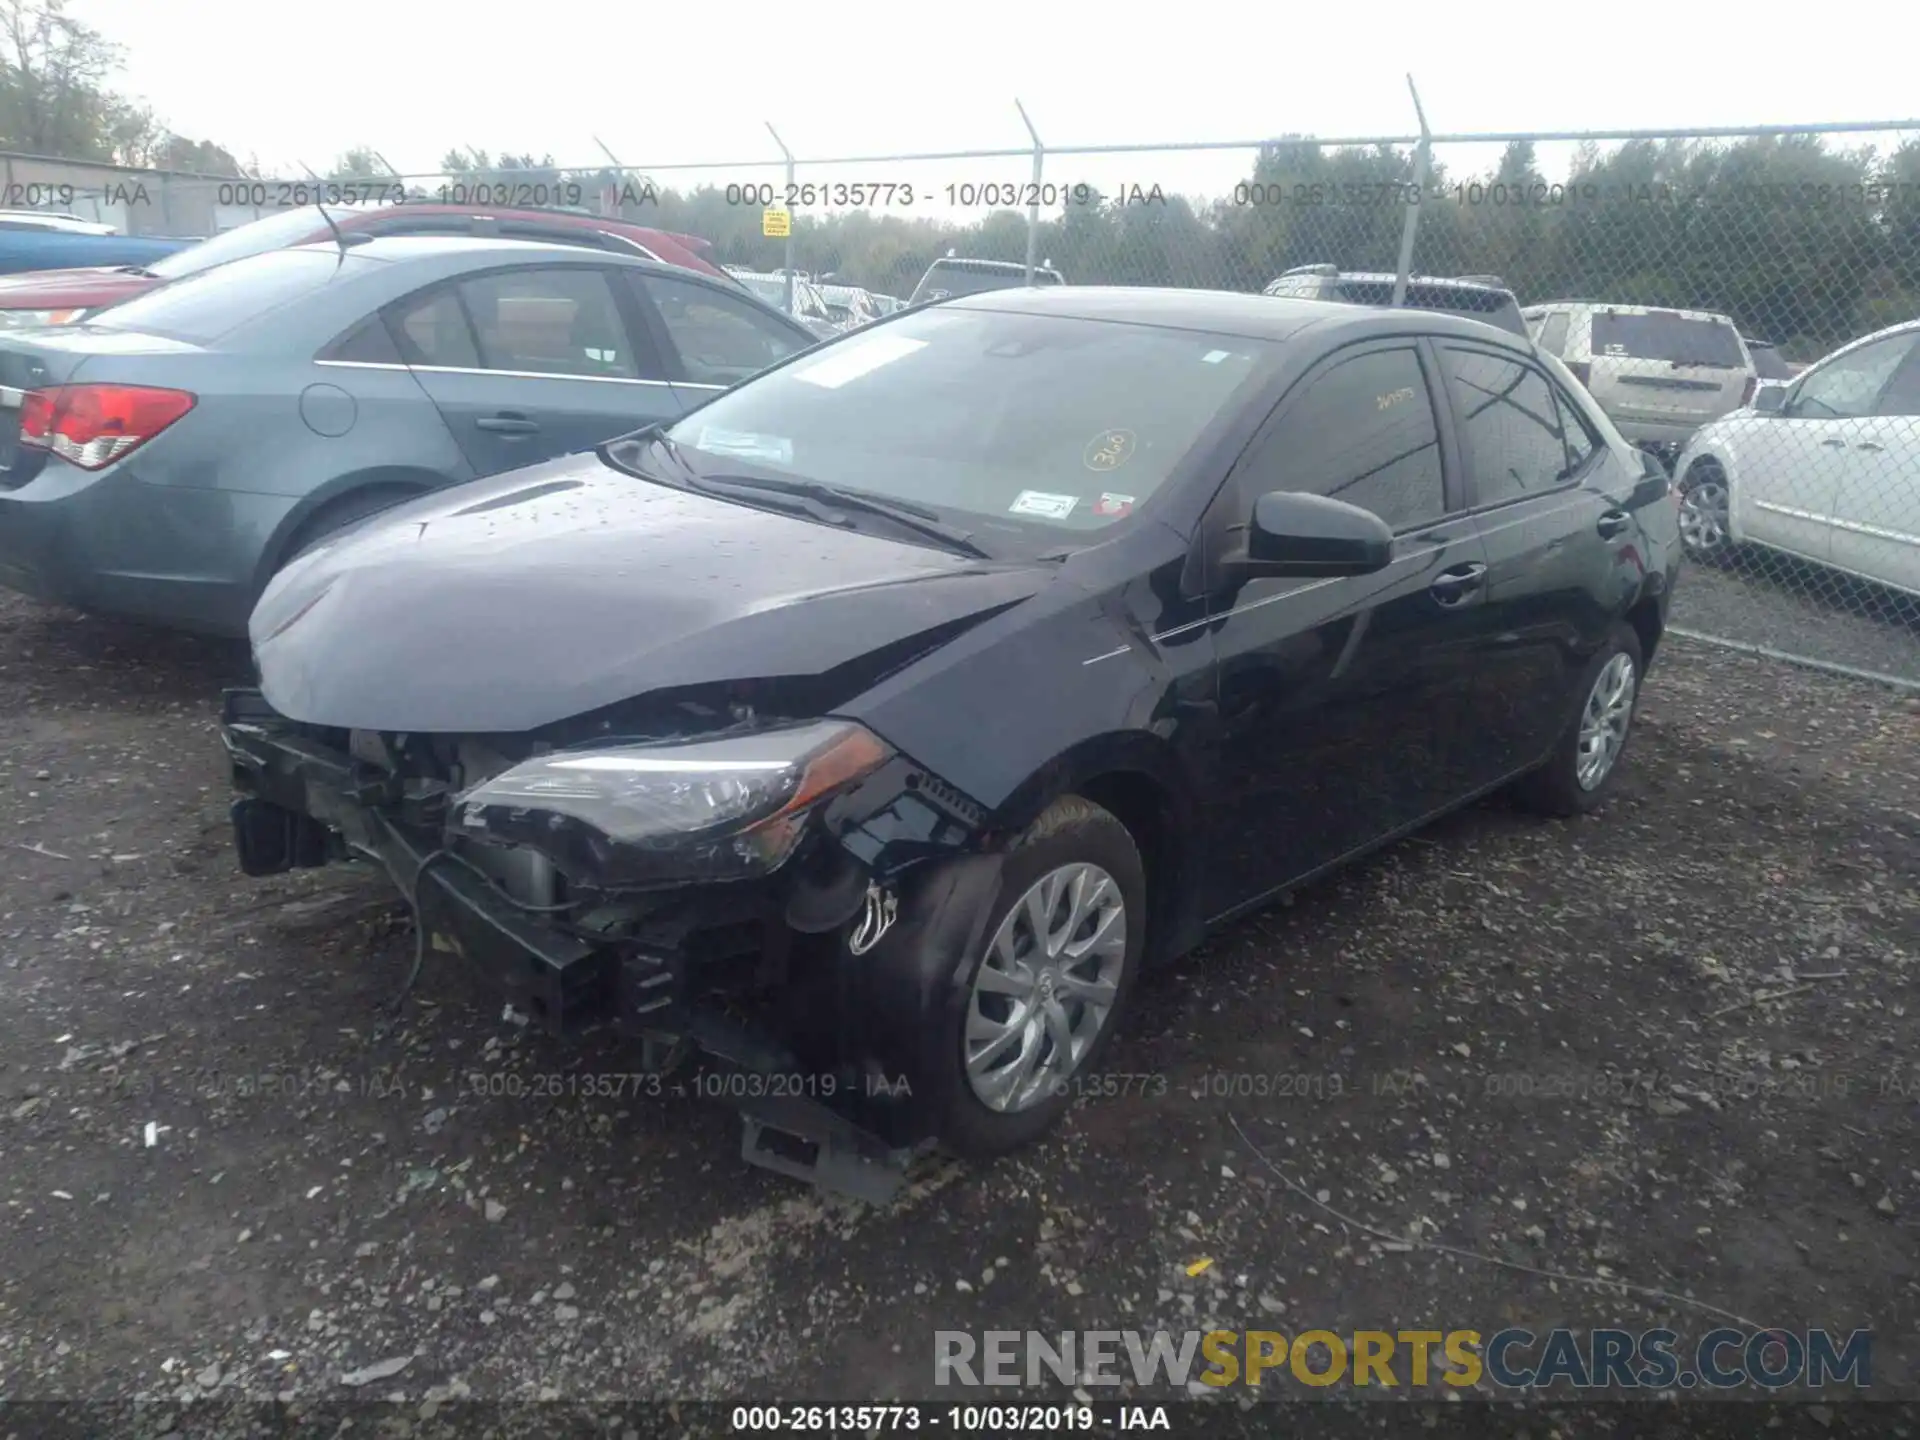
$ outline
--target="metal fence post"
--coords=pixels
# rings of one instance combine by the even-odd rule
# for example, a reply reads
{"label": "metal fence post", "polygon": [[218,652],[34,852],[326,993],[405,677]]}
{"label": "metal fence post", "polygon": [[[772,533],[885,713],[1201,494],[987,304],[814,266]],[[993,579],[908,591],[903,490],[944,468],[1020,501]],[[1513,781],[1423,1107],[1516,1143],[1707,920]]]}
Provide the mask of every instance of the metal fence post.
{"label": "metal fence post", "polygon": [[[784,286],[785,308],[789,315],[794,314],[793,217],[789,209],[784,249]],[[766,127],[785,157],[785,178],[787,193],[791,194],[794,182],[795,166],[794,157],[770,122],[766,122]]]}
{"label": "metal fence post", "polygon": [[1397,308],[1404,304],[1409,279],[1421,209],[1425,199],[1425,188],[1429,174],[1431,154],[1431,134],[1412,76],[1408,74],[1407,79],[1419,125],[1420,135],[1415,154],[1414,196],[1404,219],[1391,304]]}
{"label": "metal fence post", "polygon": [[1033,141],[1033,158],[1032,173],[1033,195],[1029,210],[1025,264],[1025,284],[1030,287],[1034,284],[1036,264],[1040,185],[1043,173],[1044,157],[1044,145],[1021,101],[1016,96],[1014,103]]}

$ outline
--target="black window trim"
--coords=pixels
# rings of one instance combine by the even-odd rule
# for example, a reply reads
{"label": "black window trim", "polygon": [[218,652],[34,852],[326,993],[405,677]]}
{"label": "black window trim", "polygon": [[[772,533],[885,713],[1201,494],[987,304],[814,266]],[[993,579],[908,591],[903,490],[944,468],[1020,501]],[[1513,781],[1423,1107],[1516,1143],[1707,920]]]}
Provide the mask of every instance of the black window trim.
{"label": "black window trim", "polygon": [[[1481,503],[1468,462],[1470,458],[1463,435],[1459,442],[1458,456],[1462,467],[1462,487],[1475,492],[1465,497],[1474,503],[1461,513],[1476,517],[1546,498],[1558,497],[1582,484],[1600,457],[1610,449],[1592,428],[1589,417],[1547,370],[1528,355],[1474,339],[1439,336],[1436,351],[1441,348],[1465,350],[1512,362],[1537,375],[1546,385],[1557,406],[1571,412],[1593,443],[1593,449],[1579,466],[1570,468],[1556,485]],[[1455,412],[1458,424],[1464,425],[1465,415],[1441,357],[1436,353],[1436,368],[1448,397],[1448,407]]]}

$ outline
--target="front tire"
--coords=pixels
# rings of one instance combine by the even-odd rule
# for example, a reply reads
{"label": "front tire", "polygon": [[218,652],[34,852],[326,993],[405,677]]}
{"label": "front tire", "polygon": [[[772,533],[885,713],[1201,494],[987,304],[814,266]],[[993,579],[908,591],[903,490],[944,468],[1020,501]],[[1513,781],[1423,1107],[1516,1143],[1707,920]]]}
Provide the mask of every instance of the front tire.
{"label": "front tire", "polygon": [[1704,564],[1721,565],[1730,561],[1735,547],[1731,534],[1730,515],[1731,485],[1723,467],[1711,457],[1702,457],[1691,464],[1679,485],[1679,526],[1683,547],[1689,558]]}
{"label": "front tire", "polygon": [[1001,1154],[1031,1142],[1054,1126],[1072,1102],[1076,1079],[1093,1073],[1117,1029],[1139,969],[1147,931],[1145,871],[1138,848],[1124,825],[1108,811],[1077,795],[1057,799],[1013,844],[1002,873],[1001,887],[980,946],[944,1011],[922,1040],[924,1070],[938,1077],[937,1135],[948,1150],[968,1158]]}
{"label": "front tire", "polygon": [[1644,671],[1641,641],[1631,626],[1617,622],[1599,652],[1588,663],[1575,690],[1580,702],[1547,762],[1523,778],[1516,792],[1527,808],[1549,815],[1567,817],[1586,813],[1600,804],[1617,769],[1630,735]]}

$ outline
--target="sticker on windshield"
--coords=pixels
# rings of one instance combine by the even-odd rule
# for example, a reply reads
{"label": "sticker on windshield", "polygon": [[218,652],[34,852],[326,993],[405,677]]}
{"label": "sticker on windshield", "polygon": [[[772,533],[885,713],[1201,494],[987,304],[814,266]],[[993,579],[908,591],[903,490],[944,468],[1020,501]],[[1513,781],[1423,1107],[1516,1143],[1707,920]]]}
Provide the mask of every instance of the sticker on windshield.
{"label": "sticker on windshield", "polygon": [[1039,516],[1050,519],[1067,519],[1079,501],[1076,496],[1026,490],[1017,495],[1010,507],[1010,513]]}
{"label": "sticker on windshield", "polygon": [[1116,518],[1125,516],[1130,513],[1136,503],[1135,496],[1107,492],[1103,492],[1093,508],[1093,513],[1101,517]]}
{"label": "sticker on windshield", "polygon": [[793,373],[795,379],[823,388],[836,389],[887,364],[892,363],[925,347],[928,342],[899,336],[878,335],[839,344],[817,360],[796,366]]}
{"label": "sticker on windshield", "polygon": [[734,431],[707,425],[700,430],[696,448],[712,453],[753,460],[765,460],[780,464],[791,464],[793,443],[789,438]]}
{"label": "sticker on windshield", "polygon": [[1130,459],[1135,449],[1135,436],[1129,429],[1113,429],[1101,433],[1089,442],[1083,454],[1085,468],[1098,472],[1116,470]]}

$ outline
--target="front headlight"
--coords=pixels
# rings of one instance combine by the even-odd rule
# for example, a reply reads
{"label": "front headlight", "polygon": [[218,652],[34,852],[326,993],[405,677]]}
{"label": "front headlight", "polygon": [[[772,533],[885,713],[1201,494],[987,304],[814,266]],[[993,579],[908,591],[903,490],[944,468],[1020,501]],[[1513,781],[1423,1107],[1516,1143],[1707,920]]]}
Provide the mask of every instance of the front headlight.
{"label": "front headlight", "polygon": [[815,804],[870,774],[893,755],[889,746],[852,722],[824,721],[796,727],[689,744],[650,744],[556,751],[519,764],[459,795],[448,827],[453,836],[540,849],[570,875],[617,887],[744,879],[773,872],[794,852]]}
{"label": "front headlight", "polygon": [[66,308],[54,310],[0,309],[0,329],[21,329],[70,323],[85,314],[82,308]]}

